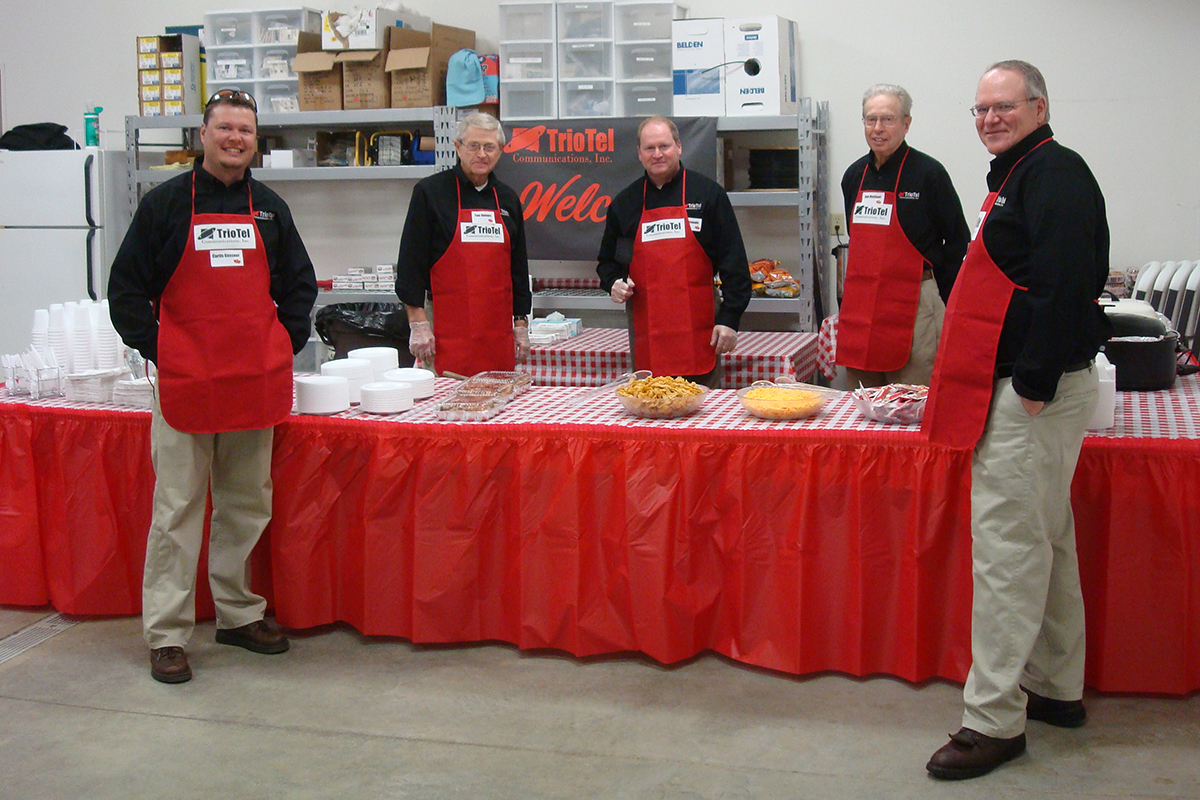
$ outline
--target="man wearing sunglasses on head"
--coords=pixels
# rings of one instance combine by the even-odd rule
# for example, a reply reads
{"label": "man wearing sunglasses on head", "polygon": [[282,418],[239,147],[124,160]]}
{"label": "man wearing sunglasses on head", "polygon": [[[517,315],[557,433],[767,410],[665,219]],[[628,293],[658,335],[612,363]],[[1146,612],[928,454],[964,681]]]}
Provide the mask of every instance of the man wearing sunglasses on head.
{"label": "man wearing sunglasses on head", "polygon": [[880,386],[888,383],[929,384],[947,300],[970,239],[960,201],[946,170],[938,161],[908,145],[905,139],[911,123],[912,97],[900,86],[879,83],[866,91],[862,103],[863,128],[870,152],[847,168],[841,183],[851,240],[838,322],[836,362],[846,368],[850,386]]}
{"label": "man wearing sunglasses on head", "polygon": [[[522,205],[515,191],[493,176],[506,139],[499,122],[489,114],[474,111],[459,122],[454,144],[459,159],[455,167],[421,180],[413,189],[401,239],[397,268],[396,293],[406,308],[410,329],[410,352],[428,366],[432,363],[438,372],[470,376],[481,371],[509,371],[529,353],[528,318],[532,306]],[[432,298],[433,321],[429,321],[425,307],[427,296]]]}
{"label": "man wearing sunglasses on head", "polygon": [[938,779],[964,779],[982,775],[1025,752],[1028,719],[1067,729],[1084,724],[1085,621],[1071,505],[1071,485],[1086,429],[1098,401],[1098,378],[1092,361],[1111,329],[1097,300],[1108,279],[1110,244],[1104,197],[1087,164],[1077,153],[1057,143],[1049,126],[1049,102],[1045,79],[1030,63],[1015,60],[995,63],[981,77],[972,111],[979,138],[993,157],[979,223],[950,299],[922,427],[933,443],[973,451],[970,489],[973,573],[971,667],[965,684],[962,728],[928,761],[927,770]]}
{"label": "man wearing sunglasses on head", "polygon": [[286,204],[275,192],[250,177],[249,166],[257,150],[257,117],[255,100],[245,92],[224,89],[209,98],[200,131],[203,153],[191,170],[152,189],[140,203],[111,269],[108,292],[113,323],[125,342],[158,367],[151,428],[151,452],[156,478],[143,584],[143,628],[151,653],[151,676],[163,683],[181,683],[192,677],[184,649],[193,633],[195,580],[209,490],[212,502],[208,571],[216,612],[216,642],[270,655],[288,650],[288,639],[264,618],[265,600],[249,589],[247,560],[271,516],[272,487],[270,474],[273,428],[289,414],[292,400],[292,358],[307,342],[317,289],[314,269]]}

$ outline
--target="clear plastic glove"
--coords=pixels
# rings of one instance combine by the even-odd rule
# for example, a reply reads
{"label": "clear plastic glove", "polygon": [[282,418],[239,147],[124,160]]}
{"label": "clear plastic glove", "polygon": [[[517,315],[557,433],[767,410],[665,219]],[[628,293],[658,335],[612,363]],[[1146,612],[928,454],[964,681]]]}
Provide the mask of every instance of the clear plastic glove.
{"label": "clear plastic glove", "polygon": [[431,361],[435,352],[434,337],[430,321],[410,323],[409,351],[416,358],[427,363]]}
{"label": "clear plastic glove", "polygon": [[516,359],[517,363],[524,363],[528,357],[530,352],[530,344],[528,327],[524,325],[515,325],[513,330],[516,349]]}
{"label": "clear plastic glove", "polygon": [[634,283],[631,279],[619,279],[615,281],[610,292],[611,299],[617,303],[623,303],[629,300],[632,296],[634,292]]}
{"label": "clear plastic glove", "polygon": [[732,351],[736,348],[737,336],[737,332],[728,326],[720,325],[715,325],[711,336],[710,343],[715,349],[716,355],[719,356]]}

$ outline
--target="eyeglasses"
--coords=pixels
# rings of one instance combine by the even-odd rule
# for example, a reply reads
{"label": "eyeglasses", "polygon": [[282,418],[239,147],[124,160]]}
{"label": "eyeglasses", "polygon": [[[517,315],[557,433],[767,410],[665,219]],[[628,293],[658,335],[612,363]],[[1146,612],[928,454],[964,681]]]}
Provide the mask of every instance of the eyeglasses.
{"label": "eyeglasses", "polygon": [[973,117],[984,118],[990,110],[1001,116],[1008,114],[1021,104],[1033,101],[1038,98],[1030,97],[1024,99],[1010,102],[1000,102],[989,105],[973,105],[969,110]]}
{"label": "eyeglasses", "polygon": [[499,145],[492,143],[468,142],[458,142],[463,148],[472,153],[477,153],[482,152],[488,155],[493,155],[499,151]]}
{"label": "eyeglasses", "polygon": [[865,127],[875,127],[876,124],[881,124],[888,129],[898,124],[900,118],[894,115],[870,115],[862,117]]}
{"label": "eyeglasses", "polygon": [[239,90],[229,89],[221,89],[210,96],[205,105],[206,108],[214,103],[221,101],[229,101],[236,105],[247,105],[257,113],[257,105],[255,99],[247,92]]}

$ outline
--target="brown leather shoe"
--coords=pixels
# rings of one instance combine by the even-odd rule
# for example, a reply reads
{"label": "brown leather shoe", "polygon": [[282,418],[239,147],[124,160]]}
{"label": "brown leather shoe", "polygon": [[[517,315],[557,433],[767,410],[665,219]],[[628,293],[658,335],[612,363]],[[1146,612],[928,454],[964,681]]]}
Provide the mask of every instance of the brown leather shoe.
{"label": "brown leather shoe", "polygon": [[1024,733],[1008,739],[990,737],[965,727],[950,736],[950,742],[933,754],[925,769],[934,777],[947,780],[967,779],[983,775],[1024,752],[1026,748],[1026,738]]}
{"label": "brown leather shoe", "polygon": [[1021,687],[1022,691],[1027,695],[1026,719],[1043,722],[1055,726],[1065,728],[1078,728],[1084,724],[1086,717],[1086,711],[1082,700],[1067,701],[1048,698]]}
{"label": "brown leather shoe", "polygon": [[150,655],[151,673],[153,678],[160,682],[169,684],[187,682],[193,677],[183,647],[174,646],[151,649]]}
{"label": "brown leather shoe", "polygon": [[261,654],[277,654],[289,650],[289,643],[285,635],[275,626],[264,620],[257,621],[234,629],[217,629],[215,639],[217,643],[236,646]]}

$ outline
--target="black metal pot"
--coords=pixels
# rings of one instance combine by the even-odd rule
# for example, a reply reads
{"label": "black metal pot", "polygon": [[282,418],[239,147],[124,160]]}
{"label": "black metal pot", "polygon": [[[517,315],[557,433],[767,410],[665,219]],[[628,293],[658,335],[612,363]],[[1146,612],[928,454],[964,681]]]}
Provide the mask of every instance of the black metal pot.
{"label": "black metal pot", "polygon": [[[1113,337],[1101,348],[1116,369],[1116,389],[1120,391],[1153,391],[1173,388],[1176,375],[1176,352],[1179,336],[1177,332],[1168,330],[1160,320],[1143,315],[1114,313],[1109,312],[1108,316],[1113,325]],[[1127,337],[1139,337],[1139,340],[1131,340]]]}

